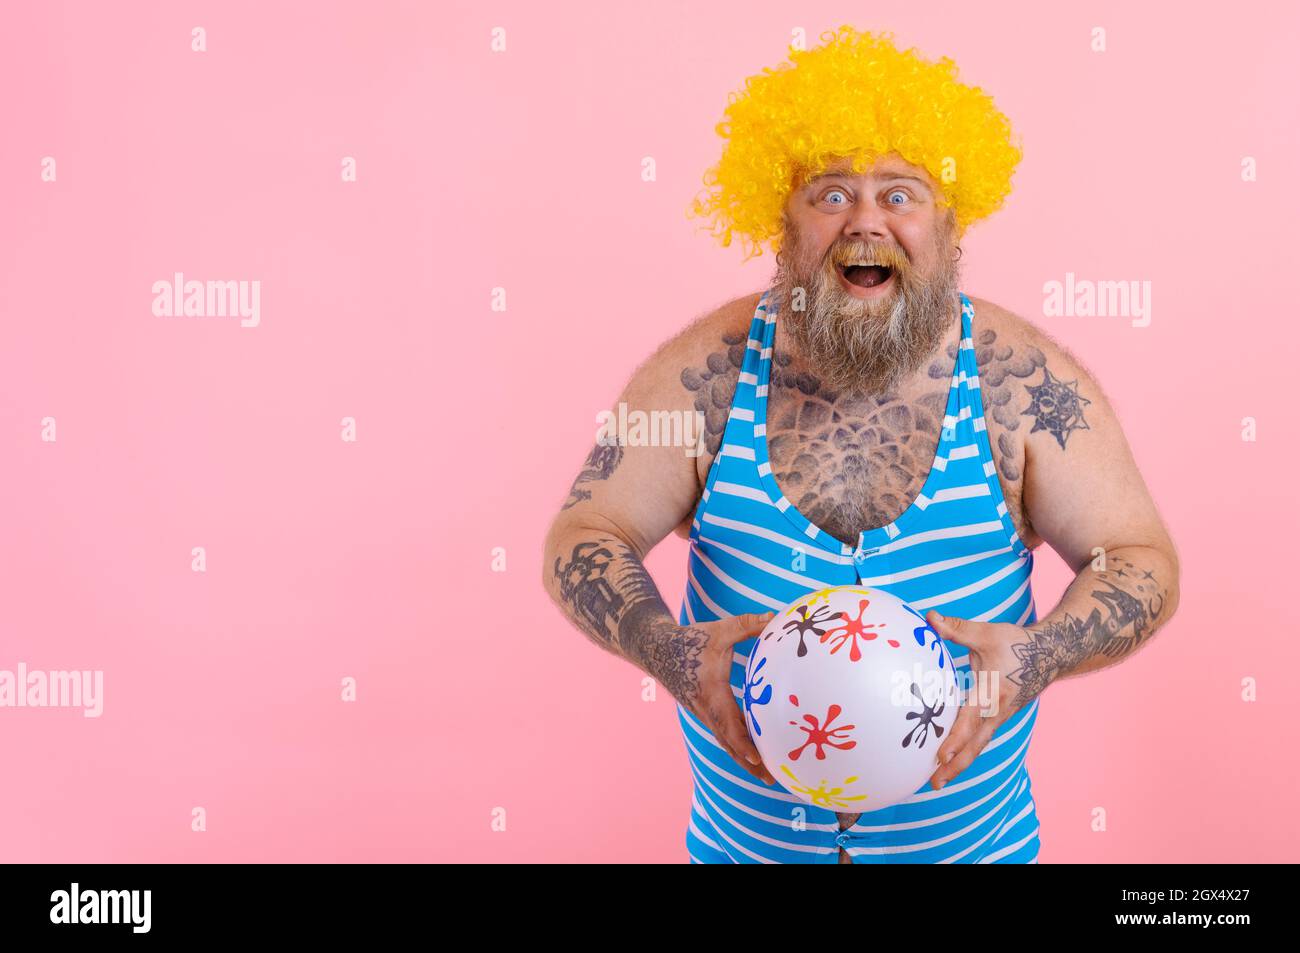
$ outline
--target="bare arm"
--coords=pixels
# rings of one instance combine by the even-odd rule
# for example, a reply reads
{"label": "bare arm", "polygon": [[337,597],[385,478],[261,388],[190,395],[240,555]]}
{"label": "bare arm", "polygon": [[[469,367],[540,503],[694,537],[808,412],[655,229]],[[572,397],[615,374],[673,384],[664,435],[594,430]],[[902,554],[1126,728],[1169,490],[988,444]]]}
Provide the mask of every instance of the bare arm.
{"label": "bare arm", "polygon": [[[596,441],[546,539],[543,583],[562,612],[598,646],[624,658],[655,677],[674,694],[691,687],[694,649],[688,637],[674,650],[665,651],[662,634],[678,626],[643,564],[645,555],[683,521],[689,520],[698,499],[695,445],[683,446],[689,428],[681,427],[679,445],[650,445],[644,440],[635,445],[601,445],[609,434],[595,434]],[[635,374],[609,410],[616,420],[622,403],[626,420],[637,414],[666,413],[694,428],[696,417],[690,394],[680,385],[680,368],[689,364],[693,328],[662,346]]]}
{"label": "bare arm", "polygon": [[1065,349],[1044,335],[1036,342],[1047,357],[1046,367],[1026,383],[1019,407],[1032,426],[1025,438],[1026,471],[1023,497],[1027,515],[1038,534],[1076,571],[1076,577],[1052,612],[1026,628],[1031,641],[1013,647],[1020,666],[1010,678],[1020,686],[1020,702],[1035,696],[1055,679],[1085,674],[1119,662],[1147,642],[1175,613],[1179,599],[1179,563],[1177,553],[1137,466],[1114,410],[1090,373]]}
{"label": "bare arm", "polygon": [[698,688],[698,669],[705,638],[678,626],[638,554],[623,538],[610,531],[601,531],[594,526],[566,521],[562,529],[553,529],[546,546],[546,559],[554,559],[544,581],[560,610],[597,645],[629,661],[656,679],[676,698],[690,697]]}
{"label": "bare arm", "polygon": [[610,410],[614,416],[644,413],[647,419],[664,424],[668,440],[605,444],[599,436],[548,533],[544,546],[543,584],[564,615],[596,645],[631,662],[665,687],[680,703],[702,720],[743,768],[768,783],[772,783],[743,724],[729,685],[733,644],[758,633],[767,619],[749,615],[695,625],[680,626],[643,565],[644,556],[675,528],[689,522],[700,494],[697,464],[703,440],[703,424],[692,392],[682,384],[682,370],[699,364],[701,349],[716,347],[720,325],[726,325],[735,303],[692,325],[659,349],[636,373]]}

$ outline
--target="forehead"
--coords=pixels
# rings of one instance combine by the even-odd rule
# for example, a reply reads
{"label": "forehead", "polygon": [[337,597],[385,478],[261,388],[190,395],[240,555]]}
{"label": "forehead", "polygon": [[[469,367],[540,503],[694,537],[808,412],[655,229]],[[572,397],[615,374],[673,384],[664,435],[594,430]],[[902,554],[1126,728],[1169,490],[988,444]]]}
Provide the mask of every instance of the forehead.
{"label": "forehead", "polygon": [[[875,161],[868,160],[863,175],[878,178],[901,177],[915,177],[933,187],[934,183],[930,175],[923,167],[910,163],[895,154],[878,157]],[[852,170],[852,157],[838,157],[830,162],[824,170],[806,181],[813,181],[819,178],[834,175],[853,177],[857,174]]]}

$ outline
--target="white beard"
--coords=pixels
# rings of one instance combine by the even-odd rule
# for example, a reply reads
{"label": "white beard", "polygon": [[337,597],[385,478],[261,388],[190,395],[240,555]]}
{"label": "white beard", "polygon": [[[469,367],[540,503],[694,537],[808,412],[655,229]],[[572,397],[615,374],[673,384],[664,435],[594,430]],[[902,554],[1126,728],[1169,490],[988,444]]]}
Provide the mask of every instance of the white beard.
{"label": "white beard", "polygon": [[[861,396],[885,394],[916,372],[941,343],[958,310],[958,265],[949,259],[938,275],[921,281],[910,270],[894,272],[895,289],[888,297],[868,300],[855,298],[840,286],[838,277],[825,261],[810,275],[779,267],[775,283],[780,313],[799,352],[808,361],[810,370],[833,390]],[[806,289],[805,311],[797,312],[789,310],[792,293],[798,286]]]}

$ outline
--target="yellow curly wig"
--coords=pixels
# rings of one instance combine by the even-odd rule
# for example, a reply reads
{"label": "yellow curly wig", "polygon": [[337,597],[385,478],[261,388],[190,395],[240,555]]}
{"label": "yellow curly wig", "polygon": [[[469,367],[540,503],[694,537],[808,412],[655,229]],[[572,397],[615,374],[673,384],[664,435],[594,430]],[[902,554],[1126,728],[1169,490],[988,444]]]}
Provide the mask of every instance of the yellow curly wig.
{"label": "yellow curly wig", "polygon": [[997,210],[1011,190],[1011,177],[1023,154],[1006,117],[982,89],[958,83],[956,64],[947,57],[929,63],[913,50],[899,51],[890,34],[861,33],[846,25],[822,35],[823,45],[808,51],[791,49],[789,61],[747,78],[743,92],[732,94],[717,132],[726,141],[720,161],[704,174],[705,191],[693,201],[687,215],[710,219],[712,233],[727,247],[738,234],[749,258],[762,253],[763,242],[779,252],[784,207],[797,177],[819,174],[837,157],[852,157],[854,170],[860,174],[874,158],[891,152],[926,170],[945,191],[941,203],[952,208],[959,235],[973,222]]}

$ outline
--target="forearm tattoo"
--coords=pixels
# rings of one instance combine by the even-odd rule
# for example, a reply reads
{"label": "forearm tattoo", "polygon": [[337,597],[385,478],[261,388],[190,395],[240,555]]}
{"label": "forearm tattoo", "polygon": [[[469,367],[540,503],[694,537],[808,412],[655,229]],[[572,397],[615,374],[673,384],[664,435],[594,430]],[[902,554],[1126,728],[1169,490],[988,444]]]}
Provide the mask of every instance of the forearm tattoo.
{"label": "forearm tattoo", "polygon": [[591,492],[583,486],[591,482],[607,480],[611,476],[623,458],[623,447],[617,443],[606,445],[597,443],[589,453],[580,472],[573,482],[568,499],[562,508],[566,510],[577,503],[591,498]]}
{"label": "forearm tattoo", "polygon": [[[1098,657],[1117,659],[1128,655],[1153,634],[1161,623],[1161,616],[1168,602],[1168,588],[1157,580],[1153,572],[1122,557],[1107,558],[1116,568],[1094,572],[1102,587],[1090,593],[1097,604],[1085,619],[1066,613],[1062,619],[1028,627],[1029,641],[1011,646],[1021,667],[1007,677],[1020,688],[1014,705],[1018,708],[1042,692],[1050,683]],[[1063,604],[1072,594],[1068,589]]]}
{"label": "forearm tattoo", "polygon": [[553,566],[562,602],[571,618],[586,634],[603,647],[619,653],[639,665],[675,697],[685,702],[694,698],[698,687],[698,670],[708,635],[691,627],[677,626],[644,565],[628,545],[611,537],[603,536],[575,544],[567,562],[557,555]]}

